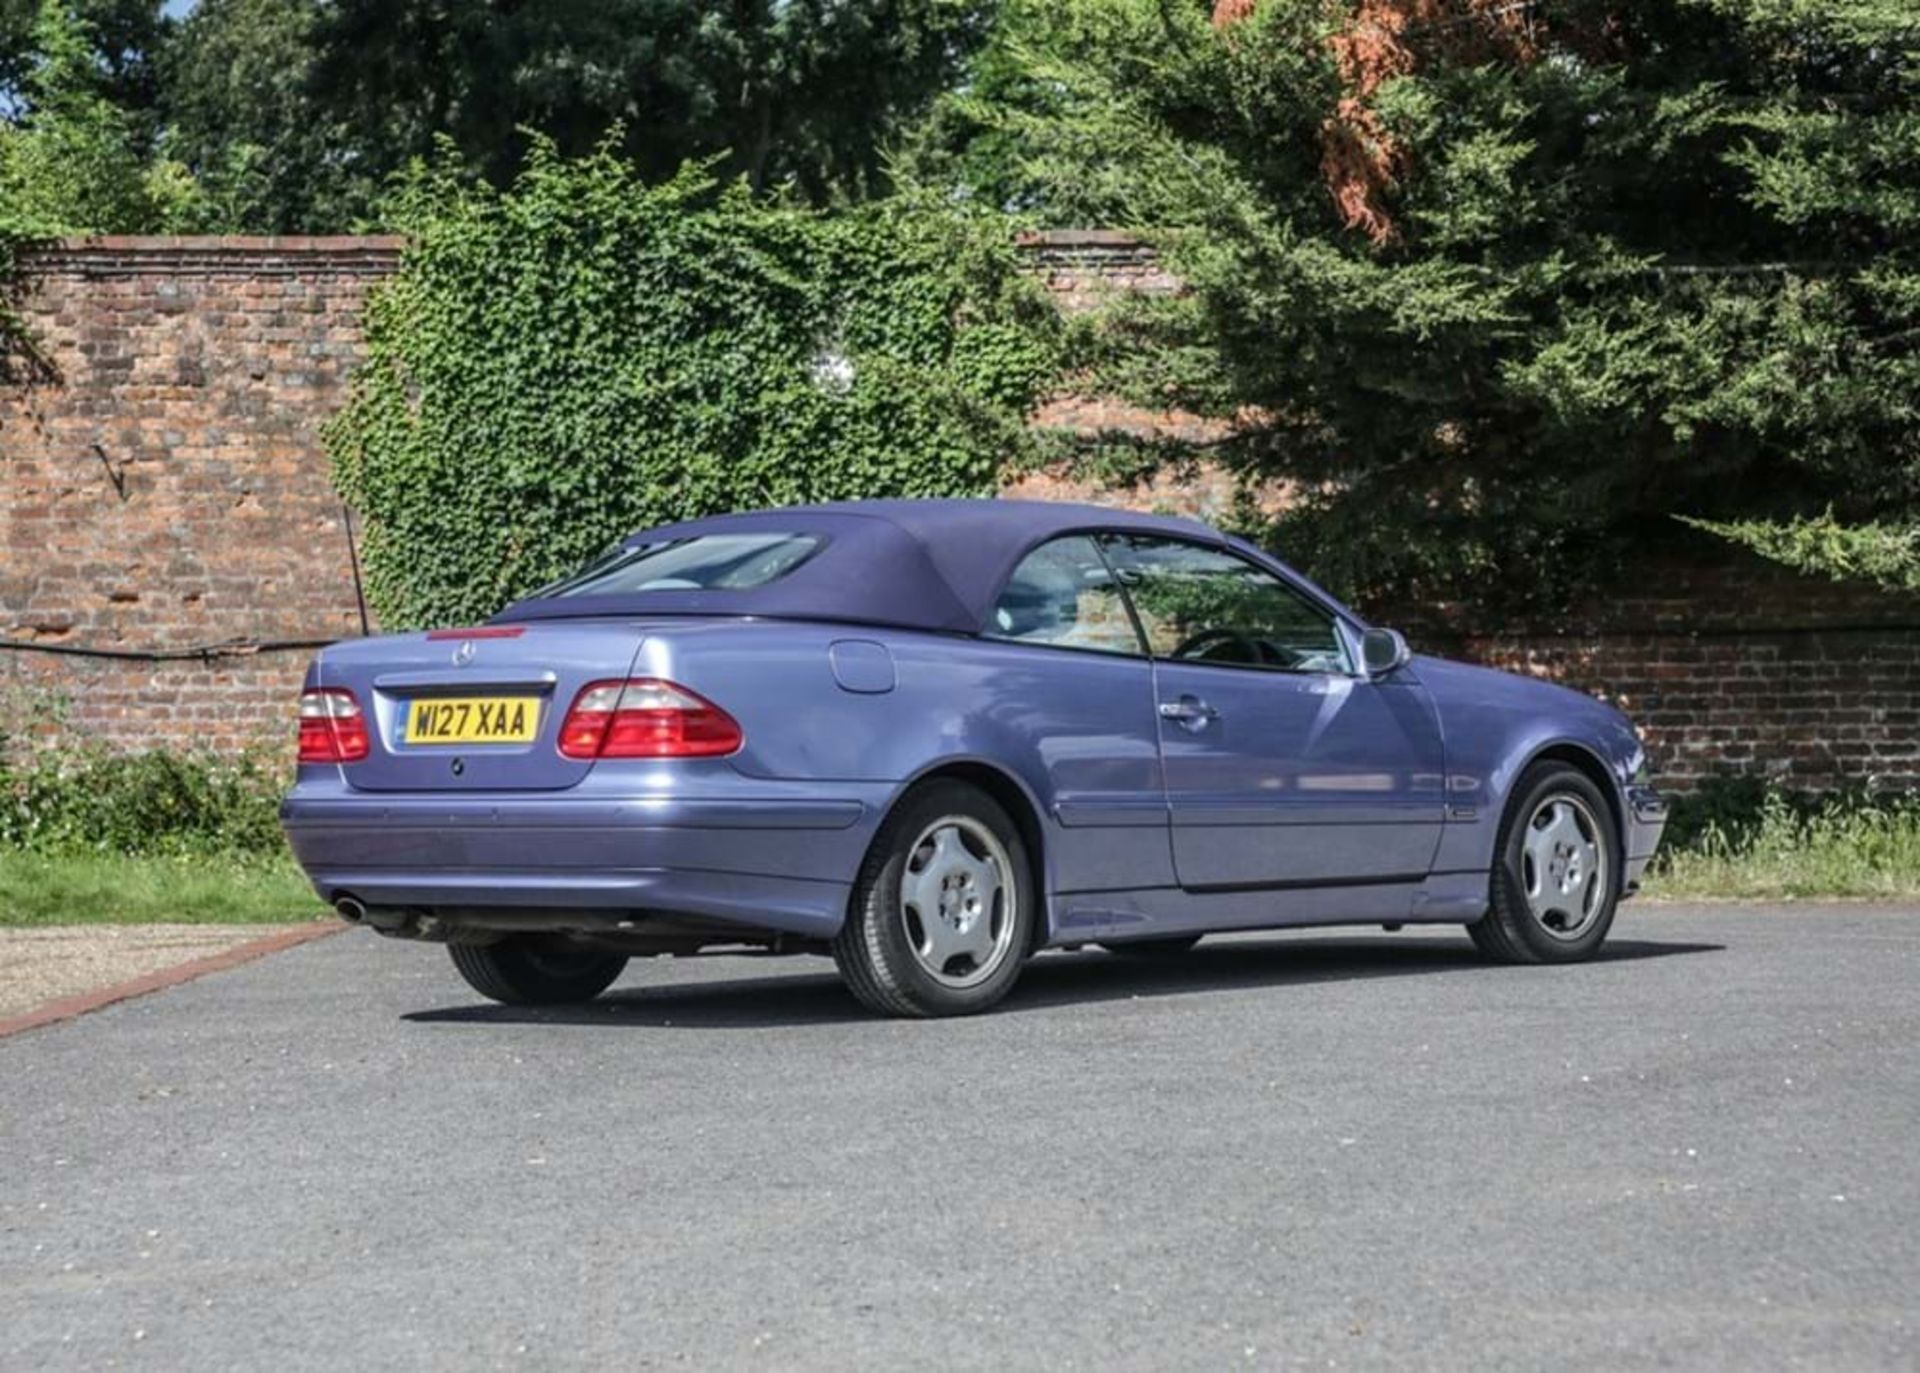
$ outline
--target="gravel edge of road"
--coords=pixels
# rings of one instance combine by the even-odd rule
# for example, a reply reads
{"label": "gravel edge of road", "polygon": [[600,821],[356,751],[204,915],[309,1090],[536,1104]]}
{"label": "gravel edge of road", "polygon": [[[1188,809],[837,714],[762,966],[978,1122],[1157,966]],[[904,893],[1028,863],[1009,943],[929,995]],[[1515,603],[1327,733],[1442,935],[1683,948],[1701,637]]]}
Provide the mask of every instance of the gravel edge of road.
{"label": "gravel edge of road", "polygon": [[0,1017],[0,1039],[67,1020],[118,1003],[157,992],[340,932],[348,926],[336,921],[317,921],[229,946],[214,953],[176,963],[133,977],[42,1003],[17,1014]]}

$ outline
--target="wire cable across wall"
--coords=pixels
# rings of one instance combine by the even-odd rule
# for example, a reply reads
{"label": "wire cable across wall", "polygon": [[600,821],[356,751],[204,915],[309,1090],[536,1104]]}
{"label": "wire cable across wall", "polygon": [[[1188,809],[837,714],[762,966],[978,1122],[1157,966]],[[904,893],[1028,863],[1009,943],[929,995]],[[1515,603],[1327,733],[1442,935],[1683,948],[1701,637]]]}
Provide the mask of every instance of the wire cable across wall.
{"label": "wire cable across wall", "polygon": [[318,650],[349,636],[337,636],[333,638],[230,641],[163,649],[123,649],[0,638],[0,651],[39,653],[61,656],[136,662],[209,661],[223,658],[256,656],[265,653]]}

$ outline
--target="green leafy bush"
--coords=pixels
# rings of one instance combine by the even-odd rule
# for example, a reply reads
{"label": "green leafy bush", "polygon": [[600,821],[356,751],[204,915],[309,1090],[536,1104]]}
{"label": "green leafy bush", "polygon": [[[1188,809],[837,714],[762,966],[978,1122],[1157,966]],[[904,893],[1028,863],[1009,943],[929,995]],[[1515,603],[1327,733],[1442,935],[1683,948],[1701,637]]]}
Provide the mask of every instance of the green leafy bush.
{"label": "green leafy bush", "polygon": [[0,119],[0,233],[41,237],[87,233],[142,233],[172,226],[190,212],[199,193],[188,170],[180,164],[146,155],[129,114],[103,93],[91,27],[76,16],[64,0],[41,0],[32,33],[33,57],[9,110]]}
{"label": "green leafy bush", "polygon": [[625,531],[733,508],[860,496],[989,494],[1001,467],[1029,444],[1024,421],[1056,368],[1058,322],[1037,287],[1023,276],[1009,225],[998,216],[904,197],[828,213],[767,201],[691,167],[666,184],[647,185],[610,149],[572,161],[540,143],[513,187],[500,192],[447,169],[419,171],[398,193],[394,218],[411,241],[399,273],[369,305],[366,362],[328,438],[340,490],[365,515],[368,593],[387,626],[470,620],[581,564]]}
{"label": "green leafy bush", "polygon": [[106,853],[145,856],[273,857],[286,851],[277,820],[277,802],[286,780],[277,769],[257,757],[159,751],[120,755],[95,751],[38,753],[0,764],[0,846],[50,854]]}

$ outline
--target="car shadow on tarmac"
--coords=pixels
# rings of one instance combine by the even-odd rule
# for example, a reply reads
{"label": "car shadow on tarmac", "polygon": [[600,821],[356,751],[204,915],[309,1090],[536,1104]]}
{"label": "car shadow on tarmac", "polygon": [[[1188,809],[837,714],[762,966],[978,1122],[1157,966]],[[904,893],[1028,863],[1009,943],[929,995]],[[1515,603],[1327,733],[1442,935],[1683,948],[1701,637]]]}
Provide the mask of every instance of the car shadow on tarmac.
{"label": "car shadow on tarmac", "polygon": [[[1255,943],[1243,937],[1160,958],[1122,958],[1095,950],[1041,955],[1029,964],[1015,989],[990,1015],[1014,1014],[1076,1004],[1376,978],[1439,975],[1494,977],[1573,976],[1611,963],[1723,951],[1720,944],[1638,940],[1612,941],[1589,963],[1551,969],[1501,967],[1484,961],[1467,942],[1276,938]],[[673,1029],[777,1027],[878,1019],[857,1004],[832,971],[618,988],[583,1006],[513,1007],[484,1003],[416,1011],[402,1017],[413,1023],[487,1025],[535,1023]]]}

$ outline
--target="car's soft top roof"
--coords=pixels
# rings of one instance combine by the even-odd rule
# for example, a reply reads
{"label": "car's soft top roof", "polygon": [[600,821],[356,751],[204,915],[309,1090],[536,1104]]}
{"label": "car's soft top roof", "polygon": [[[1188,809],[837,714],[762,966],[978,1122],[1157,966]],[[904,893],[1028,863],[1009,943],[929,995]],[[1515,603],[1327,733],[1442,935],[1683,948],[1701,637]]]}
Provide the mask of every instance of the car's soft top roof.
{"label": "car's soft top roof", "polygon": [[761,586],[735,590],[669,590],[525,600],[508,607],[496,620],[515,621],[595,615],[670,614],[750,615],[844,621],[953,632],[979,632],[1013,566],[1033,547],[1061,534],[1098,529],[1159,533],[1217,545],[1227,542],[1220,533],[1196,522],[1083,504],[981,499],[853,501],[718,516],[638,531],[622,542],[631,547],[707,534],[774,531],[822,537],[821,550],[787,574]]}

